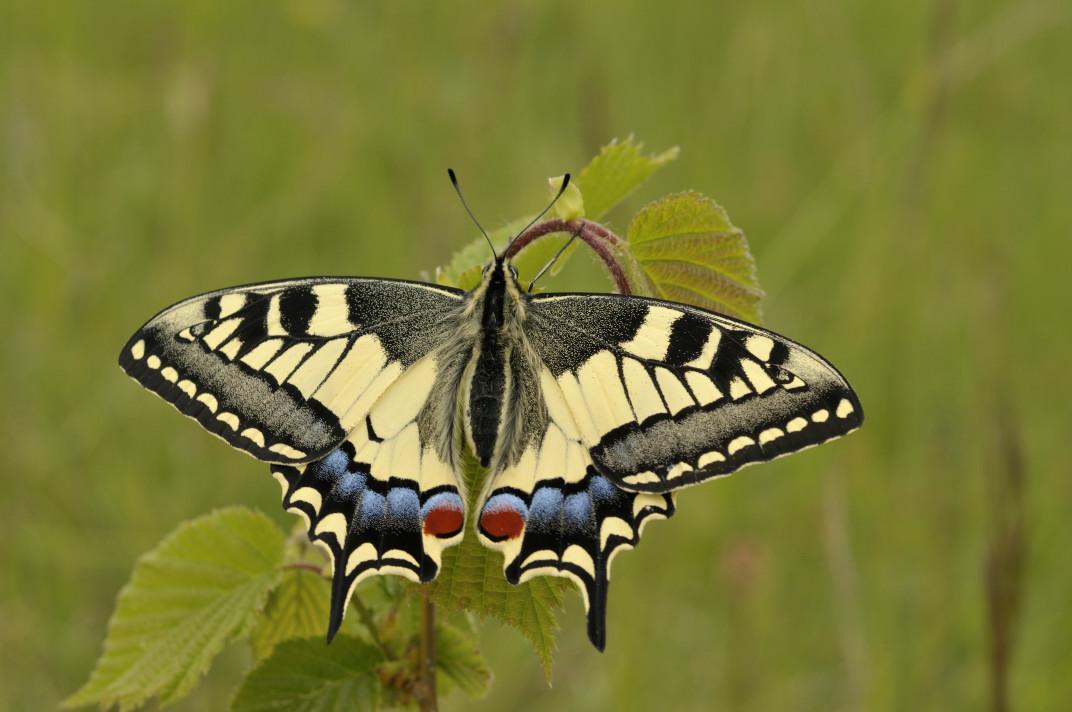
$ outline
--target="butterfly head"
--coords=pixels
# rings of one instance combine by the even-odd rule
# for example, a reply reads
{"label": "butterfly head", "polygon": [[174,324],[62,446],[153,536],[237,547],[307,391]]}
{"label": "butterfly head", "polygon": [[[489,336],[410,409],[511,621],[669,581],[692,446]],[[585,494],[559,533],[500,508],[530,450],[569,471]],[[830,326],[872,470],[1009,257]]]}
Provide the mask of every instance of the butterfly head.
{"label": "butterfly head", "polygon": [[512,280],[517,282],[519,277],[519,272],[516,266],[503,256],[496,256],[494,260],[483,267],[483,273],[482,281],[494,280],[495,282]]}
{"label": "butterfly head", "polygon": [[484,267],[481,285],[474,291],[474,298],[478,303],[482,302],[482,327],[486,330],[500,330],[508,321],[517,319],[520,310],[521,292],[518,282],[518,269],[503,256],[496,256],[494,260]]}

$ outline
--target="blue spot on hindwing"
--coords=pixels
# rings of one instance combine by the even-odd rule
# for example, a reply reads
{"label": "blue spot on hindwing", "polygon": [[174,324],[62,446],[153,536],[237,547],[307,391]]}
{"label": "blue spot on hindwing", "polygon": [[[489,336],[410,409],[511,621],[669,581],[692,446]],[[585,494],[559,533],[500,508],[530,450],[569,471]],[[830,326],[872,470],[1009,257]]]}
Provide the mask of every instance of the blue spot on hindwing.
{"label": "blue spot on hindwing", "polygon": [[566,496],[563,507],[563,518],[568,528],[576,530],[586,529],[592,522],[592,504],[590,495],[586,491]]}
{"label": "blue spot on hindwing", "polygon": [[357,525],[361,528],[375,527],[380,526],[384,517],[386,500],[384,496],[370,489],[365,489],[358,506],[357,519]]}
{"label": "blue spot on hindwing", "polygon": [[321,460],[310,465],[314,475],[322,479],[336,479],[345,473],[350,462],[349,456],[341,449],[336,449]]}
{"label": "blue spot on hindwing", "polygon": [[365,474],[346,471],[336,481],[334,491],[346,498],[359,496],[361,491],[365,488],[366,478]]}
{"label": "blue spot on hindwing", "polygon": [[531,526],[538,530],[557,529],[562,511],[563,499],[562,491],[556,487],[541,487],[533,494],[532,501],[529,511],[529,521]]}
{"label": "blue spot on hindwing", "polygon": [[[456,492],[439,492],[429,497],[420,510],[420,516],[422,520],[427,517],[429,513],[438,506],[448,504],[454,505],[460,510],[464,511],[464,507],[461,498]],[[496,498],[493,497],[488,500],[488,505]],[[496,495],[500,497],[505,495]]]}
{"label": "blue spot on hindwing", "polygon": [[592,501],[597,507],[607,502],[614,500],[622,491],[616,486],[604,477],[596,475],[592,477],[589,486],[589,491]]}
{"label": "blue spot on hindwing", "polygon": [[420,514],[421,509],[417,492],[407,487],[394,487],[389,490],[386,497],[386,517],[389,522],[397,526],[409,528],[418,527],[421,521]]}
{"label": "blue spot on hindwing", "polygon": [[[521,498],[511,493],[500,493],[489,497],[483,508],[482,513],[494,511],[503,507],[511,509],[519,514],[524,519],[528,519],[529,509]],[[458,501],[460,504],[460,497]]]}

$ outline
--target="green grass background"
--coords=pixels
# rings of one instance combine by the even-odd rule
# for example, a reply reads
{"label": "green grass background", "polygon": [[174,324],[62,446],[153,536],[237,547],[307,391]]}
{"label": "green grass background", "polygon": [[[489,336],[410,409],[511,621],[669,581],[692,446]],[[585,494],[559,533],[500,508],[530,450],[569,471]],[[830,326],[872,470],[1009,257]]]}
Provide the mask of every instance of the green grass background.
{"label": "green grass background", "polygon": [[[586,643],[580,599],[570,594],[551,688],[521,636],[489,623],[481,635],[497,679],[489,697],[472,704],[457,692],[444,709],[980,710],[991,706],[986,561],[997,551],[1017,551],[1013,523],[1025,522],[1023,575],[997,577],[1023,600],[1013,631],[1009,695],[1015,710],[1072,709],[1072,481],[1069,470],[1072,320],[1067,277],[1072,259],[1072,12],[1063,0],[728,2],[364,3],[322,0],[58,3],[6,0],[0,11],[0,710],[48,710],[84,682],[99,652],[114,599],[137,557],[183,520],[233,502],[259,507],[289,526],[266,468],[234,452],[131,383],[114,364],[119,347],[148,316],[180,298],[227,285],[287,276],[347,274],[417,277],[475,236],[444,174],[453,166],[477,215],[490,227],[539,208],[547,197],[546,177],[580,169],[606,140],[634,133],[654,152],[679,144],[683,153],[612,216],[619,231],[641,205],[671,191],[693,188],[717,199],[750,237],[764,288],[766,324],[828,355],[857,387],[869,419],[851,438],[682,493],[676,518],[649,526],[640,549],[617,558],[610,598],[608,651],[600,656]],[[247,658],[236,645],[181,710],[223,709]],[[546,288],[604,288],[580,258]]]}

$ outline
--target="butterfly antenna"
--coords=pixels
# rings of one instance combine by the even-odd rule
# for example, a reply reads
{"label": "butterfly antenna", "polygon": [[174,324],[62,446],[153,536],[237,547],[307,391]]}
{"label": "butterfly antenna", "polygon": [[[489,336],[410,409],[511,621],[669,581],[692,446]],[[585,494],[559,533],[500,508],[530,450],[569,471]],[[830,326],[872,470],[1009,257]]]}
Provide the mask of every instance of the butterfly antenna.
{"label": "butterfly antenna", "polygon": [[530,282],[528,292],[532,292],[535,283],[559,258],[569,246],[579,235],[583,231],[583,223],[571,236],[567,242],[563,246],[555,255],[555,256],[544,265]]}
{"label": "butterfly antenna", "polygon": [[459,183],[453,170],[448,167],[448,174],[453,185],[465,210],[484,236],[492,250],[493,256],[498,258],[490,238],[473,213],[468,206],[460,189]]}
{"label": "butterfly antenna", "polygon": [[511,241],[504,252],[504,255],[509,253],[514,242],[550,210],[565,191],[570,181],[571,175],[567,172],[563,178],[562,183],[557,193],[547,206],[534,218],[530,222],[525,228],[518,232],[516,236]]}

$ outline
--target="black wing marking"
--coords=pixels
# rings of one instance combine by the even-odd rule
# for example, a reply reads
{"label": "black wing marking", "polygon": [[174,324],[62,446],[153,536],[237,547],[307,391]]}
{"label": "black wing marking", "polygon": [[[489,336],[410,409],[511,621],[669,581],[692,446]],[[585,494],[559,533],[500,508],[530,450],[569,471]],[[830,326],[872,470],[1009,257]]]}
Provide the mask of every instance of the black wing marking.
{"label": "black wing marking", "polygon": [[652,299],[614,295],[548,295],[534,296],[528,303],[527,337],[560,386],[597,470],[624,489],[648,492],[666,492],[830,440],[854,430],[863,422],[863,410],[855,393],[838,371],[818,354],[786,338],[741,321],[684,305]]}
{"label": "black wing marking", "polygon": [[187,299],[160,312],[134,334],[120,353],[119,364],[130,376],[231,445],[264,461],[284,463],[309,463],[329,455],[362,419],[369,406],[400,374],[438,344],[464,300],[464,291],[401,280],[350,278],[311,278],[258,284],[222,290]]}

